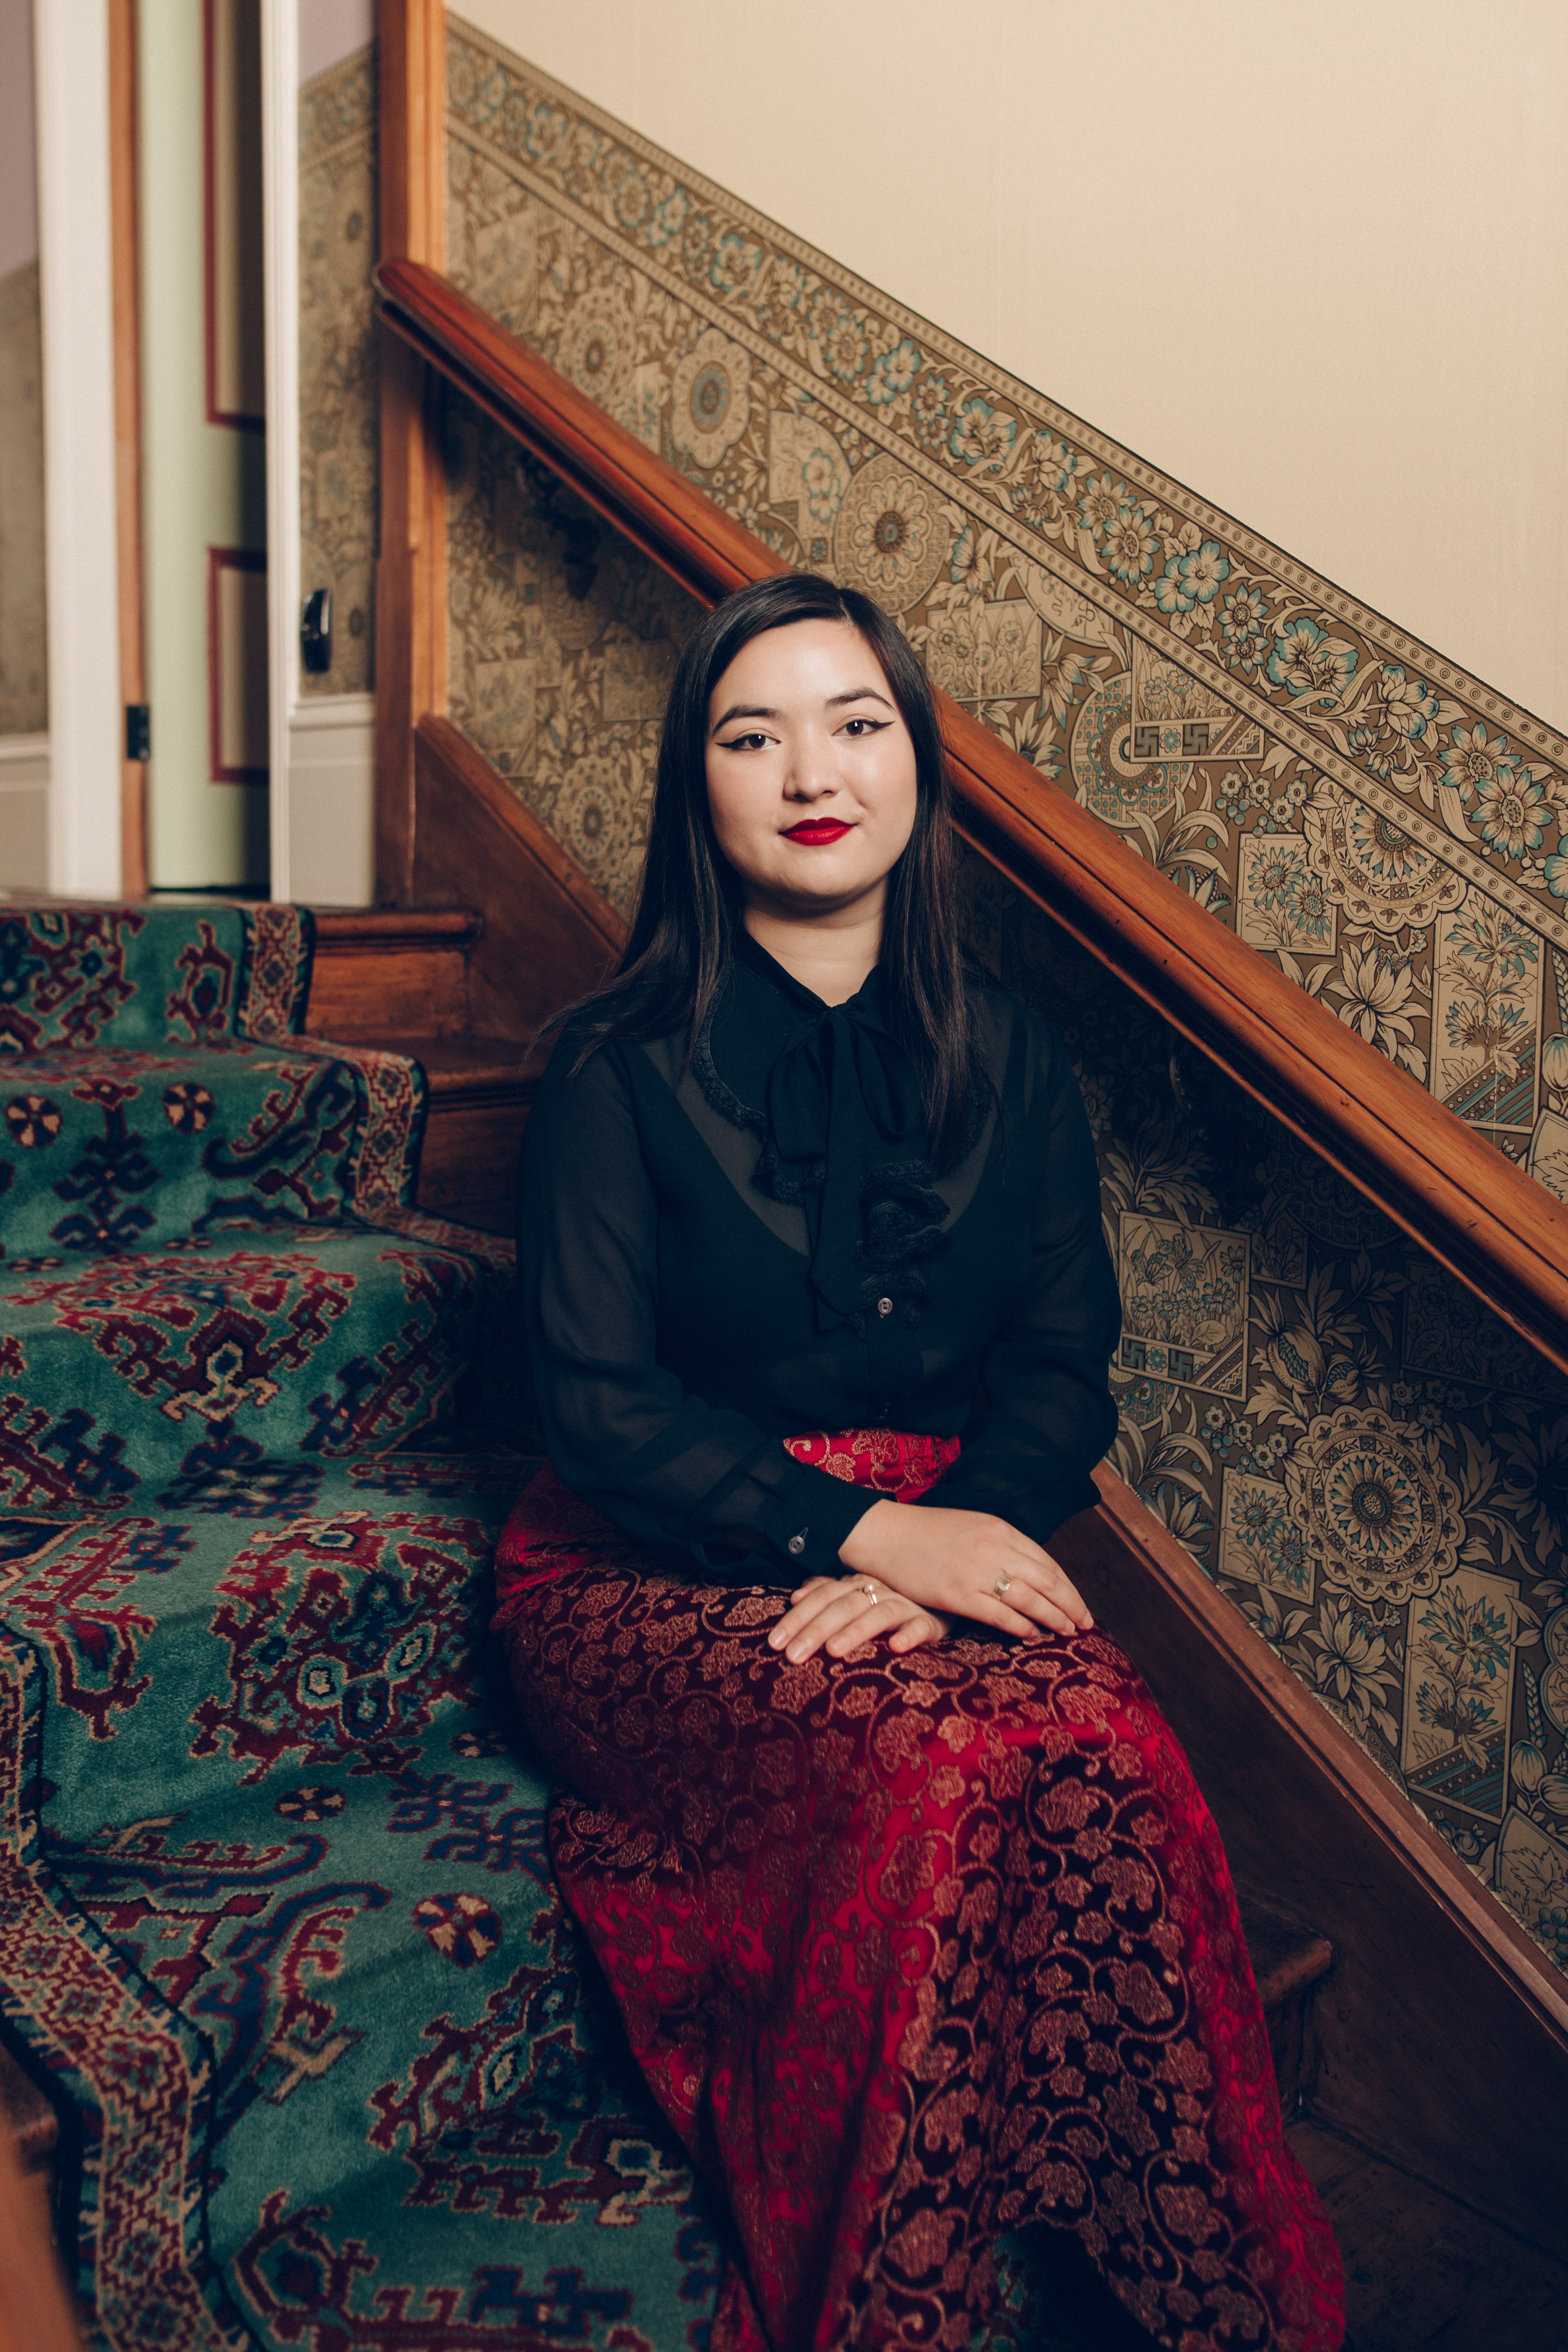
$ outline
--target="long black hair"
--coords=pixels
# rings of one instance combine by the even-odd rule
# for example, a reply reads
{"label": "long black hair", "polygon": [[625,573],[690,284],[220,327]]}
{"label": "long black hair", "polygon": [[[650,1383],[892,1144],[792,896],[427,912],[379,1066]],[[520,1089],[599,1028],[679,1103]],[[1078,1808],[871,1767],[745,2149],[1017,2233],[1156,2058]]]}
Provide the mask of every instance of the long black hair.
{"label": "long black hair", "polygon": [[869,597],[816,575],[790,572],[752,583],[725,599],[706,616],[681,655],[670,689],[659,751],[647,858],[629,940],[611,982],[568,1014],[583,1058],[609,1038],[647,1039],[687,1029],[689,1055],[726,971],[743,910],[742,887],[714,837],[706,779],[706,749],[712,689],[747,643],[763,633],[806,620],[846,621],[862,635],[877,657],[911,740],[916,763],[917,807],[911,835],[889,877],[880,956],[895,1031],[921,1072],[923,1105],[932,1156],[942,1162],[958,1149],[971,1115],[974,1045],[957,917],[950,782],[931,693],[922,665],[900,630]]}

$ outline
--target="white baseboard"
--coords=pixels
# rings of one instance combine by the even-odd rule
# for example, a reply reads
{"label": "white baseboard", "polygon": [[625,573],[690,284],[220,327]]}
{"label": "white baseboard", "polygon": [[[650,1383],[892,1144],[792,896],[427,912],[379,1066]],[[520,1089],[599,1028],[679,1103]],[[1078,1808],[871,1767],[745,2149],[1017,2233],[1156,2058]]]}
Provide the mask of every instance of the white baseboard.
{"label": "white baseboard", "polygon": [[367,693],[310,698],[297,700],[289,718],[287,896],[296,902],[368,907],[374,898],[374,697]]}
{"label": "white baseboard", "polygon": [[0,889],[47,891],[49,886],[48,797],[51,751],[47,733],[0,737]]}

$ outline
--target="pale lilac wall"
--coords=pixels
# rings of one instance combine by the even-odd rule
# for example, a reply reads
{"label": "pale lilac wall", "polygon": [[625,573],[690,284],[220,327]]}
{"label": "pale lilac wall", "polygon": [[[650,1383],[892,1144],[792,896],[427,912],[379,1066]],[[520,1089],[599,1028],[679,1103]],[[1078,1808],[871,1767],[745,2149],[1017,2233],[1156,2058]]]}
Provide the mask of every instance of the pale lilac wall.
{"label": "pale lilac wall", "polygon": [[[374,37],[374,0],[299,0],[299,76],[302,84],[365,46]],[[0,7],[26,6],[26,0],[0,0]]]}
{"label": "pale lilac wall", "polygon": [[0,0],[0,278],[38,256],[32,31],[32,0]]}

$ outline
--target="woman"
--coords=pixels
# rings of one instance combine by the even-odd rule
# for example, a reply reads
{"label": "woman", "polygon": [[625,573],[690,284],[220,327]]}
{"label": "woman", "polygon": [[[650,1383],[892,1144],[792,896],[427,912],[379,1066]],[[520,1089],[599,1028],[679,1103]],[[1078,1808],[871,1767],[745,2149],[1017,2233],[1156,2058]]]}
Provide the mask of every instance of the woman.
{"label": "woman", "polygon": [[1119,1325],[1089,1131],[1066,1053],[1047,1024],[964,962],[957,936],[944,761],[927,684],[900,632],[862,595],[793,575],[744,589],[708,617],[680,660],[667,716],[641,904],[617,977],[564,1026],[529,1125],[520,1189],[520,1262],[534,1379],[550,1458],[502,1538],[498,1618],[524,1716],[563,1786],[550,1816],[555,1870],[618,1999],[633,2048],[666,2115],[728,2205],[735,2239],[711,2337],[713,2352],[966,2345],[995,2294],[992,2239],[1032,2221],[1070,2230],[1148,2334],[1184,2352],[1241,2345],[1322,2352],[1341,2342],[1337,2261],[1325,2220],[1284,2146],[1267,2046],[1219,1842],[1168,1727],[1047,1548],[1060,1521],[1096,1501],[1090,1472],[1114,1433],[1106,1369]]}

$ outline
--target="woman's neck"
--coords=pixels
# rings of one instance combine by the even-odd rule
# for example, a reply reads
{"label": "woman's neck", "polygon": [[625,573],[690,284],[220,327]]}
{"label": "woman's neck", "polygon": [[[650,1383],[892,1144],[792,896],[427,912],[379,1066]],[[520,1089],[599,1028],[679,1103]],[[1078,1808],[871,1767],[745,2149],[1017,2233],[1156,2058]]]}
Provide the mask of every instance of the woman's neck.
{"label": "woman's neck", "polygon": [[830,1005],[844,1003],[859,991],[879,961],[883,921],[882,896],[879,892],[868,908],[858,907],[829,917],[800,920],[748,904],[742,917],[746,929],[790,976]]}

